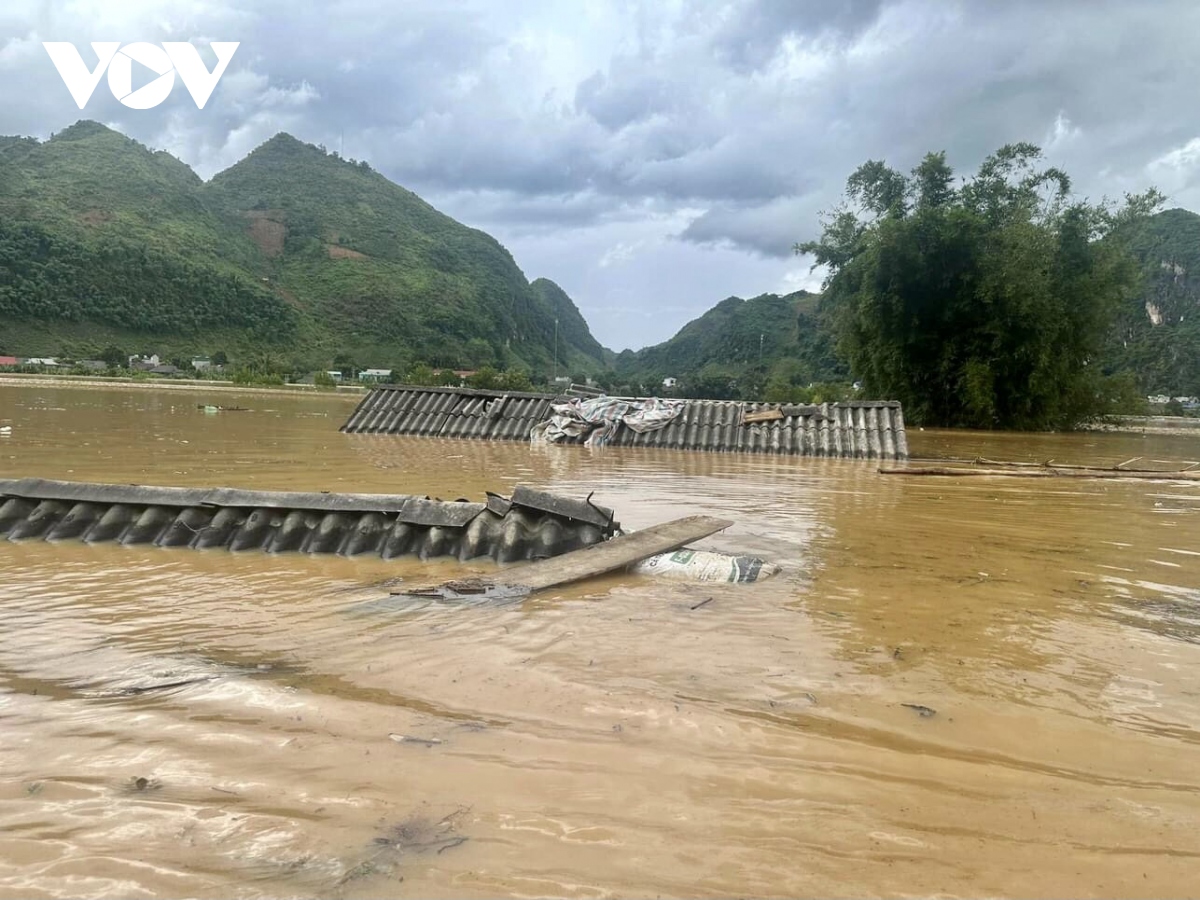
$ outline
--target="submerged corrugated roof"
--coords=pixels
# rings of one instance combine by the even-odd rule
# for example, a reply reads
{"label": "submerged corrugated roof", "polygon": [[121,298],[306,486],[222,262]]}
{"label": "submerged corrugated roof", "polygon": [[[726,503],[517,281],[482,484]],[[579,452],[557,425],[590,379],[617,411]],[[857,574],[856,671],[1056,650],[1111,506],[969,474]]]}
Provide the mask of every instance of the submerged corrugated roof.
{"label": "submerged corrugated roof", "polygon": [[[902,410],[898,401],[852,401],[811,406],[686,399],[683,413],[661,430],[639,433],[621,425],[609,445],[709,451],[859,458],[904,459],[908,453]],[[551,417],[553,405],[563,399],[554,395],[452,388],[399,386],[378,386],[364,398],[340,430],[346,433],[416,435],[482,440],[528,440],[533,427]],[[743,418],[749,413],[778,410],[781,417],[768,421],[745,423]]]}
{"label": "submerged corrugated roof", "polygon": [[446,501],[407,495],[341,494],[168,487],[52,481],[29,478],[0,480],[0,540],[80,540],[87,543],[109,542],[276,552],[334,553],[348,556],[375,554],[387,559],[399,555],[476,557],[489,556],[501,562],[554,556],[606,540],[619,529],[611,509],[518,485],[510,499],[490,494],[486,502]]}

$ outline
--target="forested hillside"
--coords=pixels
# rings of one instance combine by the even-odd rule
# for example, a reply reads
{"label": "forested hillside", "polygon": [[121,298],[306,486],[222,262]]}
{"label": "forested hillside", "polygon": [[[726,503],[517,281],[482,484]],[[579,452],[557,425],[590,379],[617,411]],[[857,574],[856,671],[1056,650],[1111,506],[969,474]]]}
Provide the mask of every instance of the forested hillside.
{"label": "forested hillside", "polygon": [[1179,208],[1162,212],[1137,225],[1127,238],[1142,267],[1143,286],[1134,301],[1122,308],[1105,363],[1113,369],[1133,371],[1147,392],[1157,394],[1200,396],[1200,215]]}
{"label": "forested hillside", "polygon": [[540,278],[532,282],[531,286],[545,317],[557,322],[559,345],[571,347],[592,359],[605,359],[610,354],[592,335],[584,318],[572,300],[561,287],[549,279]]}
{"label": "forested hillside", "polygon": [[625,351],[616,358],[617,381],[630,381],[648,390],[661,385],[664,378],[677,378],[679,392],[700,397],[788,398],[809,384],[847,380],[849,371],[836,355],[819,296],[803,291],[787,295],[764,294],[750,299],[730,297],[684,327],[667,342],[636,352]]}
{"label": "forested hillside", "polygon": [[[663,344],[616,356],[599,345],[571,298],[551,280],[527,281],[509,253],[489,235],[456,222],[367,166],[280,134],[206,184],[182,161],[85,120],[46,140],[0,137],[0,354],[91,356],[114,344],[132,352],[272,357],[296,369],[325,367],[336,360],[401,369],[420,363],[436,368],[524,367],[547,375],[557,354],[560,373],[602,373],[602,384],[647,393],[661,390],[663,378],[679,379],[678,392],[695,396],[798,397],[810,385],[859,379],[836,351],[831,319],[833,299],[804,293],[724,299]],[[1200,395],[1200,215],[1177,208],[1137,221],[1112,236],[1127,242],[1138,260],[1142,277],[1136,295],[1117,310],[1116,321],[1099,361],[1105,373],[1131,372],[1143,393]]]}
{"label": "forested hillside", "polygon": [[171,155],[153,151],[97,123],[81,122],[43,142],[20,137],[0,140],[0,352],[30,355],[97,352],[86,345],[112,343],[182,353],[253,353],[264,349],[301,367],[327,366],[333,357],[352,357],[361,364],[405,368],[418,361],[437,367],[521,366],[547,371],[553,362],[555,315],[560,319],[558,356],[562,365],[595,372],[605,356],[567,295],[531,286],[508,252],[488,234],[465,227],[368,167],[280,134],[207,184]]}
{"label": "forested hillside", "polygon": [[[808,384],[841,383],[862,377],[851,370],[836,351],[829,298],[802,292],[785,296],[769,294],[749,299],[730,297],[684,327],[667,342],[637,352],[627,351],[617,357],[614,385],[649,391],[661,388],[663,378],[677,378],[678,392],[698,396],[783,399],[802,396]],[[1142,394],[1200,396],[1200,215],[1176,208],[1146,218],[1112,237],[1127,242],[1140,267],[1141,278],[1131,298],[1117,309],[1115,323],[1099,363],[1107,374],[1130,373]],[[824,394],[830,397],[838,392],[825,387]]]}
{"label": "forested hillside", "polygon": [[[5,325],[0,333],[6,352],[34,354],[61,352],[61,342],[98,326],[106,334],[201,336],[210,331],[245,334],[247,341],[295,341],[301,322],[294,309],[249,272],[256,258],[253,245],[204,200],[202,182],[190,169],[166,153],[155,153],[100,125],[83,121],[42,144],[34,139],[0,138],[0,319]],[[28,347],[22,337],[34,334],[36,343]]]}

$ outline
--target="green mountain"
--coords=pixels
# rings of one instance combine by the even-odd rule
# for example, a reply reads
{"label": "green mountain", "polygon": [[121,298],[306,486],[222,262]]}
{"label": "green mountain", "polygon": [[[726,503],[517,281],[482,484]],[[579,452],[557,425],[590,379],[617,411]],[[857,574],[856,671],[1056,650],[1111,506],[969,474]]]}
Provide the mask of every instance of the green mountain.
{"label": "green mountain", "polygon": [[43,142],[26,138],[0,138],[0,351],[17,354],[95,353],[104,344],[182,354],[226,350],[232,356],[265,350],[309,368],[327,364],[336,356],[351,356],[359,365],[520,366],[548,372],[554,360],[555,316],[559,316],[559,364],[595,372],[606,357],[570,299],[550,281],[531,286],[509,253],[489,235],[458,223],[361,162],[349,161],[281,133],[206,184],[190,168],[165,152],[153,151],[95,122],[81,122]]}
{"label": "green mountain", "polygon": [[662,384],[664,378],[677,378],[678,392],[689,396],[762,398],[769,387],[806,387],[809,383],[847,380],[849,373],[837,358],[818,295],[802,291],[787,295],[765,294],[749,299],[730,297],[688,324],[667,342],[635,352],[626,351],[615,358],[618,377],[641,384],[646,390]]}
{"label": "green mountain", "polygon": [[[837,358],[819,296],[805,293],[726,299],[663,344],[614,356],[595,340],[577,307],[559,286],[543,278],[529,283],[509,253],[487,233],[464,226],[360,163],[280,134],[207,183],[172,155],[149,149],[97,123],[83,121],[44,141],[0,136],[0,354],[96,356],[105,345],[168,356],[225,351],[234,359],[265,354],[308,369],[348,358],[359,365],[404,367],[420,361],[437,367],[524,366],[549,374],[556,356],[561,373],[610,369],[607,381],[657,391],[665,378],[679,378],[678,393],[705,396],[783,397],[811,383],[846,381],[853,376]],[[1102,363],[1107,371],[1131,371],[1147,393],[1200,394],[1200,215],[1174,208],[1139,223],[1124,234],[1144,268],[1144,289],[1122,311]]]}
{"label": "green mountain", "polygon": [[1162,212],[1136,225],[1127,237],[1142,266],[1144,279],[1142,291],[1120,314],[1106,360],[1107,369],[1133,371],[1146,392],[1158,394],[1200,396],[1200,215],[1180,208]]}
{"label": "green mountain", "polygon": [[572,300],[561,287],[549,279],[539,278],[533,282],[531,286],[545,315],[553,321],[557,320],[558,340],[561,346],[566,345],[574,348],[591,359],[603,360],[608,358],[610,352],[603,348],[591,334],[588,326],[582,315]]}
{"label": "green mountain", "polygon": [[202,333],[208,330],[286,339],[295,335],[300,322],[289,305],[246,272],[255,259],[254,248],[205,201],[202,181],[187,167],[166,153],[155,153],[95,123],[83,122],[44,142],[18,138],[0,138],[0,320],[5,324],[0,338],[10,353],[48,354],[60,350],[60,339],[85,336],[95,325],[108,334],[138,335]]}

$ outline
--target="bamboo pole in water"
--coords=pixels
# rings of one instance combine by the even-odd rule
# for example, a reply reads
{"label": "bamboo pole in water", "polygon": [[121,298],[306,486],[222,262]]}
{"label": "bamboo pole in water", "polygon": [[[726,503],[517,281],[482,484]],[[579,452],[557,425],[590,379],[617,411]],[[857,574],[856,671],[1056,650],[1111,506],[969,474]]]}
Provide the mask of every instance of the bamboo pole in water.
{"label": "bamboo pole in water", "polygon": [[989,468],[979,468],[928,466],[924,467],[881,468],[878,473],[888,475],[933,476],[982,476],[1074,478],[1117,478],[1200,481],[1200,471],[1156,471],[1072,468],[1053,467]]}
{"label": "bamboo pole in water", "polygon": [[908,462],[931,463],[961,463],[986,467],[1001,468],[1045,469],[1056,470],[1077,470],[1091,472],[1109,472],[1142,473],[1160,475],[1168,475],[1197,468],[1200,462],[1185,461],[1174,461],[1184,466],[1180,470],[1169,470],[1146,468],[1125,468],[1131,463],[1143,458],[1139,457],[1110,467],[1083,465],[1056,462],[1052,459],[1041,462],[991,460],[983,457],[966,458],[952,457],[931,457],[929,458],[910,458]]}

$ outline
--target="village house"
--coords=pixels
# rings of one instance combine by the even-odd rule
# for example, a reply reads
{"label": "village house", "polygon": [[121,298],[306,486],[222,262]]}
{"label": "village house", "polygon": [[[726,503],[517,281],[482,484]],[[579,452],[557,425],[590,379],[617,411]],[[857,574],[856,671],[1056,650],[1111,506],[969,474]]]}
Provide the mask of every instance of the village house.
{"label": "village house", "polygon": [[393,370],[389,369],[369,368],[361,371],[358,377],[361,382],[385,382],[391,379]]}

